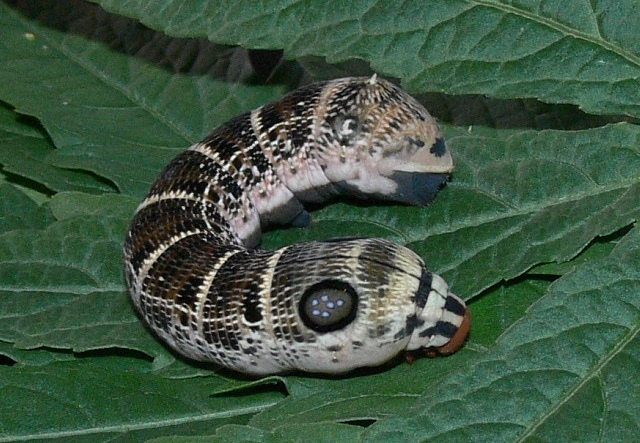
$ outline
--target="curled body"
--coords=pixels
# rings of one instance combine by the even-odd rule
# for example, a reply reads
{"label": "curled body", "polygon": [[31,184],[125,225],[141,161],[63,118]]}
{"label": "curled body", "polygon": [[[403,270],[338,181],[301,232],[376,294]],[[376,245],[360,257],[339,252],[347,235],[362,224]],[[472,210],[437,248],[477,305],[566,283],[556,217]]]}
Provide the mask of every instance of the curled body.
{"label": "curled body", "polygon": [[133,218],[124,244],[125,274],[131,298],[142,319],[170,348],[191,359],[213,362],[236,371],[259,375],[295,370],[338,374],[359,367],[380,365],[404,350],[432,349],[445,354],[457,350],[465,340],[470,324],[470,314],[464,302],[450,291],[443,279],[427,270],[422,259],[406,247],[381,239],[342,239],[296,244],[272,251],[257,249],[263,228],[274,223],[304,225],[311,220],[302,203],[320,203],[340,194],[419,205],[428,204],[453,168],[453,161],[435,121],[417,101],[394,85],[376,78],[345,78],[303,87],[274,102],[232,119],[173,160],[159,176]]}

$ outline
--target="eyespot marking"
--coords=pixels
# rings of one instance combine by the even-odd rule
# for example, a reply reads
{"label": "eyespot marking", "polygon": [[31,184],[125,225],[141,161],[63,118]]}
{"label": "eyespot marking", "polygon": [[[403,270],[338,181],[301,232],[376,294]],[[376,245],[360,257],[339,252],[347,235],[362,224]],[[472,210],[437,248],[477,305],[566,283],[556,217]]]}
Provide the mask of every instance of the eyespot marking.
{"label": "eyespot marking", "polygon": [[317,332],[325,333],[341,329],[348,325],[355,318],[357,309],[358,298],[356,292],[350,284],[341,281],[333,280],[325,280],[310,287],[303,295],[300,300],[299,309],[300,316],[304,324],[311,329]]}
{"label": "eyespot marking", "polygon": [[328,123],[329,123],[337,140],[343,145],[347,145],[360,133],[361,125],[358,117],[350,115],[341,115],[328,119]]}

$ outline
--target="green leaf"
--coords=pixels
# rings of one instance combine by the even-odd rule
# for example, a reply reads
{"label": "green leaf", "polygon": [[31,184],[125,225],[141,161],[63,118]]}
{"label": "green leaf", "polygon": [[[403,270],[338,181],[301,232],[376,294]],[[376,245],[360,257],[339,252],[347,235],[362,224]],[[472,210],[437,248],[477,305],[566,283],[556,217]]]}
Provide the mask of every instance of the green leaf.
{"label": "green leaf", "polygon": [[3,166],[3,172],[11,174],[13,181],[33,186],[32,181],[42,185],[46,189],[38,189],[44,192],[72,190],[95,193],[110,191],[114,189],[93,175],[83,171],[75,171],[57,167],[53,165],[49,156],[53,154],[54,148],[50,141],[44,137],[41,131],[28,124],[21,122],[18,114],[0,106],[0,162]]}
{"label": "green leaf", "polygon": [[[640,239],[635,226],[639,216],[640,139],[637,125],[629,123],[577,131],[542,131],[443,126],[457,166],[452,180],[429,208],[358,205],[346,200],[316,210],[311,228],[273,230],[263,239],[266,248],[298,241],[348,235],[382,236],[412,247],[470,303],[473,319],[472,335],[464,350],[444,359],[420,359],[410,366],[400,357],[386,366],[340,377],[289,375],[254,381],[175,357],[144,328],[130,306],[123,280],[121,246],[129,220],[144,192],[171,157],[229,117],[262,104],[284,92],[285,87],[236,84],[184,69],[177,73],[166,67],[186,64],[202,40],[177,42],[79,0],[0,3],[0,101],[0,161],[4,183],[0,184],[0,418],[0,441],[30,440],[89,441],[326,441],[633,441],[640,431],[640,393],[636,388],[638,354]],[[433,1],[426,12],[422,3],[382,1],[334,5],[310,0],[267,4],[156,1],[103,3],[163,29],[258,47],[284,48],[289,58],[307,54],[337,59],[360,57],[382,73],[395,75],[416,91],[480,92],[510,98],[532,96],[551,102],[572,102],[599,114],[614,112],[638,115],[637,60],[639,42],[632,2],[574,3]],[[140,48],[165,40],[159,51],[177,63],[156,61]],[[235,78],[231,70],[252,71],[248,60],[245,66],[230,68],[223,78]]]}
{"label": "green leaf", "polygon": [[151,440],[152,443],[167,443],[171,442],[180,443],[238,443],[243,442],[250,443],[304,443],[308,441],[310,435],[314,435],[315,441],[321,443],[325,442],[330,443],[338,441],[356,441],[363,430],[359,427],[347,425],[334,425],[327,429],[323,429],[317,425],[301,424],[303,425],[292,425],[270,432],[265,432],[250,426],[232,425],[225,425],[219,428],[215,435],[208,435],[203,437],[161,438]]}
{"label": "green leaf", "polygon": [[104,194],[99,196],[89,195],[85,193],[73,192],[67,192],[54,195],[48,204],[57,220],[61,220],[70,219],[75,217],[94,216],[108,216],[114,218],[122,219],[123,226],[133,215],[139,203],[138,199],[117,194]]}
{"label": "green leaf", "polygon": [[411,91],[433,90],[456,94],[478,93],[501,97],[535,97],[551,103],[573,103],[590,112],[640,116],[640,89],[636,86],[640,72],[640,40],[636,34],[640,13],[634,0],[608,0],[595,3],[582,1],[553,3],[542,1],[451,0],[413,1],[374,0],[336,4],[312,0],[300,1],[285,0],[257,4],[251,0],[190,2],[159,0],[94,0],[109,10],[140,19],[143,23],[172,35],[189,37],[206,35],[211,41],[254,48],[284,48],[287,56],[293,58],[311,55],[323,56],[333,62],[354,58],[365,59],[377,72],[402,79]]}
{"label": "green leaf", "polygon": [[14,230],[0,236],[0,339],[14,343],[22,348],[52,347],[82,351],[111,346],[118,346],[149,351],[155,345],[134,315],[122,286],[122,271],[120,245],[125,226],[122,219],[79,217],[52,224],[45,230]]}
{"label": "green leaf", "polygon": [[[468,283],[461,288],[461,293],[473,293],[503,279],[513,279],[537,263],[566,261],[574,257],[596,237],[608,235],[639,219],[640,133],[637,126],[614,125],[591,130],[570,132],[554,131],[501,131],[497,138],[486,133],[460,135],[451,137],[452,150],[457,154],[457,173],[452,184],[452,192],[444,194],[443,204],[450,217],[448,224],[429,223],[431,239],[408,243],[430,262],[440,262],[443,275],[454,282],[463,274]],[[449,251],[443,258],[441,251]],[[464,249],[455,248],[464,243]],[[462,143],[464,148],[456,149]]]}
{"label": "green leaf", "polygon": [[[533,267],[528,273],[532,275],[547,275],[560,276],[573,270],[574,270],[577,265],[587,262],[590,260],[602,258],[610,254],[612,250],[617,244],[617,240],[609,241],[604,241],[601,239],[592,244],[585,250],[571,261],[558,263],[557,262],[541,264]],[[615,232],[612,236],[616,236]]]}
{"label": "green leaf", "polygon": [[221,425],[231,423],[245,423],[248,415],[275,403],[280,399],[280,395],[272,393],[258,394],[241,398],[213,398],[209,395],[221,382],[215,378],[203,378],[171,380],[141,370],[139,361],[124,358],[104,357],[63,362],[53,362],[45,366],[0,367],[0,391],[3,401],[0,405],[0,442],[25,440],[63,442],[140,441],[173,433],[187,435],[207,432]]}
{"label": "green leaf", "polygon": [[114,183],[122,192],[140,197],[146,192],[160,169],[181,150],[200,139],[218,124],[240,112],[264,103],[282,93],[282,88],[235,85],[213,80],[206,76],[173,75],[166,70],[138,59],[114,52],[105,45],[68,33],[59,32],[28,19],[4,4],[0,4],[0,37],[4,43],[0,47],[0,59],[11,61],[0,68],[0,99],[14,105],[18,112],[38,118],[58,149],[46,157],[53,166],[90,171]]}
{"label": "green leaf", "polygon": [[0,233],[6,232],[17,229],[26,228],[40,229],[46,227],[49,223],[53,222],[53,217],[50,211],[38,205],[24,193],[14,186],[0,183],[0,195],[2,195],[2,199],[0,199]]}
{"label": "green leaf", "polygon": [[18,348],[11,344],[0,341],[0,367],[6,366],[11,367],[17,364],[28,366],[45,366],[57,361],[73,361],[75,358],[71,352],[54,352],[40,349],[38,350],[23,350]]}

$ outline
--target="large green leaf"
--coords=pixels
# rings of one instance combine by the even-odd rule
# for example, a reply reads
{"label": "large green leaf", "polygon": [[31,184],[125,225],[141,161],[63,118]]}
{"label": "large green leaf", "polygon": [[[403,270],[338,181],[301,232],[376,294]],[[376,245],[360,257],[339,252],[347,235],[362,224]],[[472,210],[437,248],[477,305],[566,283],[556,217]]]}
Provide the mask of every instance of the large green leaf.
{"label": "large green leaf", "polygon": [[256,48],[284,48],[289,58],[320,54],[333,62],[355,57],[365,59],[379,72],[402,79],[409,88],[416,91],[433,90],[451,93],[480,93],[503,97],[537,97],[549,102],[570,102],[594,113],[616,113],[640,116],[640,91],[636,82],[640,74],[640,40],[636,31],[640,13],[634,0],[577,1],[441,0],[420,1],[374,0],[338,3],[309,0],[286,0],[266,2],[242,0],[184,2],[179,0],[92,0],[113,11],[138,18],[144,23],[175,36],[208,36],[212,41]]}
{"label": "large green leaf", "polygon": [[2,146],[0,153],[0,162],[3,166],[4,174],[9,173],[14,182],[34,185],[33,181],[41,185],[40,190],[48,193],[55,191],[75,190],[93,193],[110,191],[112,188],[87,172],[61,168],[54,166],[50,160],[49,155],[53,153],[53,145],[45,137],[40,129],[21,121],[18,114],[5,107],[0,107],[0,142]]}
{"label": "large green leaf", "polygon": [[0,234],[6,232],[27,227],[38,229],[46,227],[53,219],[51,212],[45,208],[39,206],[25,194],[12,185],[0,183],[0,193],[3,197],[0,201],[0,228]]}
{"label": "large green leaf", "polygon": [[[453,179],[429,208],[354,205],[345,201],[316,210],[311,228],[269,231],[264,247],[339,235],[370,235],[388,237],[414,249],[469,302],[474,316],[471,339],[463,350],[446,359],[421,359],[409,366],[400,359],[385,367],[338,378],[310,377],[299,374],[252,381],[175,357],[141,326],[127,297],[122,274],[121,246],[128,222],[143,193],[169,159],[226,118],[277,97],[285,88],[232,84],[200,74],[174,73],[135,50],[149,40],[147,29],[81,1],[0,2],[0,106],[0,161],[4,178],[0,194],[0,440],[117,441],[320,441],[632,441],[640,432],[640,394],[634,384],[638,371],[640,235],[633,226],[639,218],[640,139],[637,125],[627,123],[579,131],[542,131],[444,127],[457,166]],[[617,112],[638,115],[638,42],[631,2],[570,2],[559,8],[548,2],[427,2],[376,2],[335,5],[310,0],[277,4],[161,1],[100,3],[175,34],[212,37],[216,41],[285,49],[290,58],[305,54],[338,58],[361,57],[382,73],[396,75],[416,91],[480,92],[509,97],[535,96],[551,102],[570,101],[598,113]],[[191,45],[164,38],[176,58],[188,58]]]}
{"label": "large green leaf", "polygon": [[[100,42],[92,43],[82,37],[45,27],[27,18],[4,4],[0,4],[0,34],[4,42],[0,47],[0,59],[8,61],[0,66],[0,98],[14,106],[18,112],[38,117],[58,149],[46,155],[45,160],[53,166],[94,172],[115,184],[122,192],[142,196],[161,168],[179,152],[208,133],[213,127],[243,110],[262,104],[283,91],[278,87],[250,87],[219,82],[205,76],[173,75],[165,69],[146,63],[140,59],[117,53]],[[11,158],[12,145],[4,145],[4,158]],[[21,172],[14,167],[15,159],[5,161],[12,171]],[[40,180],[32,173],[24,175],[36,180]],[[34,155],[43,156],[43,152],[34,151]],[[50,184],[43,178],[42,184]]]}
{"label": "large green leaf", "polygon": [[208,394],[219,385],[219,380],[197,378],[178,380],[170,380],[144,371],[142,362],[125,358],[104,357],[77,360],[72,364],[66,361],[52,362],[48,365],[0,367],[0,394],[3,399],[0,405],[0,442],[19,441],[88,442],[141,441],[171,432],[186,435],[202,433],[227,423],[244,423],[251,414],[277,402],[281,396],[273,392],[240,398],[214,399]]}

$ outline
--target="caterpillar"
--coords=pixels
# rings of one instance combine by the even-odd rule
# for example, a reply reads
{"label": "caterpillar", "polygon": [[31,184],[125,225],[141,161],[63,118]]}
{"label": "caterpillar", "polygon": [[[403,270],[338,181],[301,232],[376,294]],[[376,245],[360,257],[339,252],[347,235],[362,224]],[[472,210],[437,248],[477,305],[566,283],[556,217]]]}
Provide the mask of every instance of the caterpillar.
{"label": "caterpillar", "polygon": [[403,351],[425,350],[442,354],[452,353],[463,345],[470,327],[470,310],[441,277],[428,271],[422,259],[408,248],[380,238],[346,238],[295,244],[275,250],[257,249],[263,228],[275,224],[309,225],[311,218],[302,203],[321,203],[342,195],[422,206],[430,203],[453,169],[453,161],[436,122],[418,101],[395,85],[374,75],[370,78],[345,78],[312,84],[290,92],[281,99],[231,119],[177,157],[164,169],[133,217],[124,242],[125,276],[131,299],[144,323],[169,347],[187,358],[214,363],[245,374],[264,375],[296,370],[325,373],[343,373],[360,367],[381,365]]}

